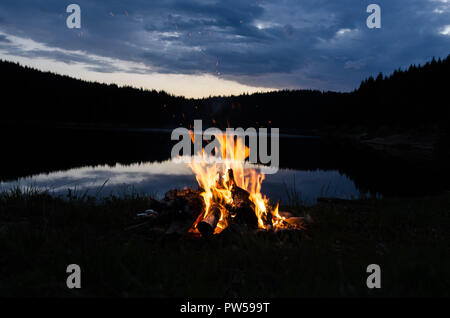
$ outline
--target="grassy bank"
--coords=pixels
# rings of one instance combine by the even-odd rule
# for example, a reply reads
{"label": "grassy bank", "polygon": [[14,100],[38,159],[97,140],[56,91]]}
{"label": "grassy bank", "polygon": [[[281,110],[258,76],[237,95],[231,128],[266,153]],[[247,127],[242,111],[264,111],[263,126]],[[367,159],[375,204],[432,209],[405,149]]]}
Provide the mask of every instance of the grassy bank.
{"label": "grassy bank", "polygon": [[[390,199],[341,202],[331,201],[308,207],[299,204],[283,208],[299,215],[309,215],[314,221],[305,232],[287,232],[269,233],[246,231],[230,231],[209,241],[190,239],[177,236],[146,237],[124,230],[136,214],[148,208],[148,197],[135,195],[119,198],[111,197],[100,201],[83,197],[55,198],[45,193],[15,191],[0,194],[0,296],[139,296],[162,297],[254,296],[258,297],[331,296],[441,296],[450,294],[450,195],[410,199]],[[66,287],[66,266],[73,263],[80,264],[82,272],[82,289],[70,290]],[[366,286],[366,266],[373,263],[381,265],[382,289],[369,291]]]}

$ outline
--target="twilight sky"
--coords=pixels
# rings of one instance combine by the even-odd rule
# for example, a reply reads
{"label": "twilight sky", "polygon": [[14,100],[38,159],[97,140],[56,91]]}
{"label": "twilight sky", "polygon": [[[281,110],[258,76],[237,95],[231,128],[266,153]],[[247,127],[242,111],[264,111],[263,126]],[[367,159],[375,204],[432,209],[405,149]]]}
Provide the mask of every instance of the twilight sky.
{"label": "twilight sky", "polygon": [[[362,79],[380,72],[389,73],[399,67],[423,63],[433,57],[446,57],[450,52],[450,0],[283,0],[275,1],[231,0],[224,1],[204,0],[129,0],[125,1],[107,0],[0,0],[0,59],[15,61],[38,68],[89,80],[161,90],[190,97],[198,97],[221,94],[225,95],[285,88],[306,88],[347,91],[357,88]],[[68,29],[66,25],[66,8],[71,2],[81,6],[81,29]],[[371,2],[381,6],[381,29],[368,29],[366,8]]]}

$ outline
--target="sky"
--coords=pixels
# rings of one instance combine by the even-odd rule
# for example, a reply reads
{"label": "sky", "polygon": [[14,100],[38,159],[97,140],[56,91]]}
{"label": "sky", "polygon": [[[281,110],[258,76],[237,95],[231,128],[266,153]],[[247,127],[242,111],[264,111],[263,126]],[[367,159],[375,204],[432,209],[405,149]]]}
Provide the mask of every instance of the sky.
{"label": "sky", "polygon": [[[412,64],[422,64],[434,57],[446,57],[450,52],[450,0],[281,0],[277,1],[229,0],[225,1],[205,0],[129,0],[125,1],[107,0],[0,0],[0,59],[17,62],[40,69],[83,79],[166,91],[172,94],[198,98],[213,95],[227,95],[279,89],[312,89],[342,91],[350,91],[358,87],[362,79],[382,73],[389,74],[399,67],[405,68]],[[73,2],[81,7],[81,29],[71,29],[66,26],[67,6]],[[369,29],[366,24],[368,4],[377,3],[381,9],[381,28]]]}

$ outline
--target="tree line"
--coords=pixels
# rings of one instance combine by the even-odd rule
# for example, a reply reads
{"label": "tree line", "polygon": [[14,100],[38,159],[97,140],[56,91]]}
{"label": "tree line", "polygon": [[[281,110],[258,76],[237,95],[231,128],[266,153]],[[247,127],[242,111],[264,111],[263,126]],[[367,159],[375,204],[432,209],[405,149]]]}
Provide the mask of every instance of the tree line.
{"label": "tree line", "polygon": [[0,81],[2,104],[0,122],[49,124],[58,123],[78,123],[94,125],[108,125],[138,127],[172,128],[181,126],[188,127],[193,124],[193,119],[202,119],[207,124],[222,128],[229,127],[278,127],[286,131],[338,130],[359,132],[363,131],[376,132],[381,130],[394,131],[419,129],[427,131],[448,129],[450,116],[447,89],[450,72],[450,55],[444,59],[434,59],[421,66],[412,65],[406,70],[398,69],[388,76],[382,74],[363,80],[359,88],[349,93],[313,90],[283,90],[271,92],[192,99],[172,95],[162,91],[150,90],[84,81],[48,72],[44,72],[7,61],[0,61]]}

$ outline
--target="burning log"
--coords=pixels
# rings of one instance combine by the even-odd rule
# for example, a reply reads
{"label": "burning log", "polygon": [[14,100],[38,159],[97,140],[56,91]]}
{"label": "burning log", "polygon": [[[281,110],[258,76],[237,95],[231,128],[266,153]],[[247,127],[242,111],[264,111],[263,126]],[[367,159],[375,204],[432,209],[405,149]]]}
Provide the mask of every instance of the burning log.
{"label": "burning log", "polygon": [[206,217],[201,220],[197,225],[197,228],[202,235],[204,237],[208,237],[212,236],[219,220],[220,220],[221,212],[221,208],[219,204],[215,203],[210,207],[209,212]]}
{"label": "burning log", "polygon": [[233,201],[231,208],[231,212],[234,216],[233,221],[237,223],[246,224],[252,227],[258,227],[258,219],[255,212],[255,205],[250,199],[250,193],[237,185],[234,178],[234,174],[232,169],[228,169],[228,181],[230,186],[232,186],[232,190],[231,190]]}
{"label": "burning log", "polygon": [[263,220],[266,225],[266,229],[271,230],[273,229],[273,224],[272,220],[273,216],[271,212],[269,213],[267,213],[263,218]]}
{"label": "burning log", "polygon": [[286,223],[289,224],[291,228],[296,229],[304,229],[304,218],[302,217],[290,217],[285,220]]}

